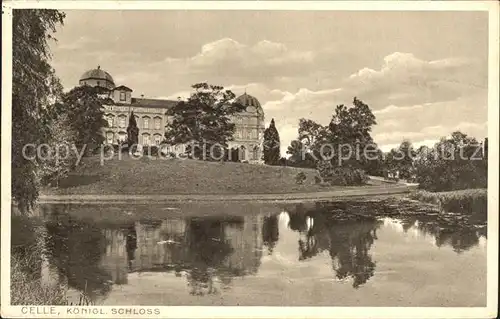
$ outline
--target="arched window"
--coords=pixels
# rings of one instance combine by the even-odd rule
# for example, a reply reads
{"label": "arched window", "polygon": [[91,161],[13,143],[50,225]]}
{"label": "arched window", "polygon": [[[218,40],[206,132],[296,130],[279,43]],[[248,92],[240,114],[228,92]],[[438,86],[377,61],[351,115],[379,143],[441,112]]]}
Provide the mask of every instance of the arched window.
{"label": "arched window", "polygon": [[122,131],[118,133],[118,140],[122,142],[125,142],[127,139],[127,133]]}
{"label": "arched window", "polygon": [[160,134],[155,134],[154,137],[154,141],[155,145],[160,145],[162,137]]}
{"label": "arched window", "polygon": [[120,115],[119,118],[119,127],[122,128],[126,127],[126,118],[128,118],[124,115]]}
{"label": "arched window", "polygon": [[150,145],[150,135],[148,134],[143,134],[143,143],[141,144],[146,145],[144,146]]}
{"label": "arched window", "polygon": [[143,118],[143,128],[145,129],[149,129],[149,122],[150,118],[146,116],[144,117]]}
{"label": "arched window", "polygon": [[108,127],[113,127],[114,125],[114,116],[112,114],[108,114],[106,117],[108,123]]}
{"label": "arched window", "polygon": [[252,150],[252,159],[254,160],[258,160],[259,158],[258,159],[259,155],[259,148],[258,146],[254,146]]}
{"label": "arched window", "polygon": [[156,130],[159,130],[161,127],[161,118],[159,117],[155,117],[154,120],[154,125]]}
{"label": "arched window", "polygon": [[113,144],[114,140],[114,132],[113,132],[110,131],[106,133],[106,142],[109,144]]}
{"label": "arched window", "polygon": [[245,146],[242,145],[239,150],[239,157],[240,161],[242,161],[246,160],[246,150]]}

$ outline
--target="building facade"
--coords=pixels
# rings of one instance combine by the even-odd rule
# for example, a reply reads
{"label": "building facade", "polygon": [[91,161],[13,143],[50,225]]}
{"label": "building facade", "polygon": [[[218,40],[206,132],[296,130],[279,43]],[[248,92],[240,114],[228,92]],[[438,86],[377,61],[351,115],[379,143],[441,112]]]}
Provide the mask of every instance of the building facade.
{"label": "building facade", "polygon": [[[163,145],[162,142],[170,119],[166,112],[179,101],[160,99],[153,99],[132,97],[132,89],[124,85],[116,86],[112,76],[98,66],[97,68],[86,72],[81,76],[79,84],[103,88],[106,93],[113,101],[113,105],[104,105],[105,116],[109,126],[103,129],[106,144],[117,144],[127,139],[127,128],[130,115],[134,113],[139,130],[139,144],[143,146],[154,145],[165,147],[167,151],[177,154],[185,153],[185,145]],[[230,118],[235,125],[234,140],[228,143],[229,148],[238,150],[238,160],[253,163],[262,163],[262,147],[264,127],[264,112],[258,99],[246,93],[236,98],[235,102],[245,105],[246,110]]]}

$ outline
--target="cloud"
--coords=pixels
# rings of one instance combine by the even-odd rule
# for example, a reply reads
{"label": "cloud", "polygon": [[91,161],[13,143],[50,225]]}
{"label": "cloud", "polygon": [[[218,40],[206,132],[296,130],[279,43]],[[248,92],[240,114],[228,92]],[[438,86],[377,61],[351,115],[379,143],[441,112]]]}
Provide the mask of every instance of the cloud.
{"label": "cloud", "polygon": [[[477,62],[463,58],[451,58],[427,61],[416,58],[413,54],[395,52],[385,57],[380,69],[361,68],[344,79],[341,87],[314,91],[303,87],[295,92],[283,91],[281,99],[271,100],[264,104],[265,115],[286,123],[287,135],[282,137],[282,142],[289,144],[296,136],[298,121],[301,117],[309,118],[324,125],[328,123],[336,105],[341,104],[350,105],[354,96],[358,97],[370,106],[373,111],[378,123],[373,130],[374,141],[381,145],[398,145],[404,137],[418,144],[424,141],[433,141],[449,134],[453,131],[459,129],[479,138],[486,136],[485,123],[487,119],[487,90],[481,85],[475,85],[483,81],[470,68]],[[467,74],[473,75],[467,80]],[[295,135],[290,134],[295,130]]]}
{"label": "cloud", "polygon": [[83,49],[90,45],[92,45],[98,42],[95,38],[91,38],[86,36],[81,36],[72,42],[68,42],[62,43],[57,46],[59,50],[70,50],[68,51]]}

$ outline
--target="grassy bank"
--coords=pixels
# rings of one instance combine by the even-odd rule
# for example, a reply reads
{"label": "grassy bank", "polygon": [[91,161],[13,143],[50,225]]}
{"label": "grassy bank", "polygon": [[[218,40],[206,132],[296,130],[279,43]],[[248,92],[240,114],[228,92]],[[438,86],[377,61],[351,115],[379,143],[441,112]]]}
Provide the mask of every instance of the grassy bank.
{"label": "grassy bank", "polygon": [[[340,186],[325,187],[315,183],[316,170],[299,168],[260,165],[226,162],[212,162],[175,159],[171,160],[143,158],[136,160],[124,155],[123,160],[114,159],[107,161],[102,165],[98,157],[86,158],[82,164],[66,178],[60,181],[59,188],[44,188],[43,193],[50,194],[183,194],[276,194],[323,191],[347,188]],[[301,171],[306,177],[303,184],[296,184],[296,177]],[[369,183],[380,184],[378,180]]]}
{"label": "grassy bank", "polygon": [[40,239],[43,235],[40,231],[35,219],[14,215],[12,218],[12,233],[11,274],[11,304],[16,305],[62,305],[66,304],[65,294],[62,287],[44,284],[41,276],[42,266],[43,245]]}
{"label": "grassy bank", "polygon": [[462,190],[443,192],[439,192],[417,191],[410,194],[410,198],[425,202],[434,204],[439,206],[441,210],[448,212],[470,214],[487,214],[487,189],[465,189],[467,190]]}
{"label": "grassy bank", "polygon": [[[10,288],[12,305],[70,305],[67,298],[67,287],[57,284],[50,284],[44,281],[42,274],[42,263],[44,252],[44,248],[43,239],[45,235],[39,219],[20,215],[13,210],[12,220],[11,245],[10,275],[11,283]],[[80,294],[80,298],[74,305],[91,305],[89,299],[85,294]]]}

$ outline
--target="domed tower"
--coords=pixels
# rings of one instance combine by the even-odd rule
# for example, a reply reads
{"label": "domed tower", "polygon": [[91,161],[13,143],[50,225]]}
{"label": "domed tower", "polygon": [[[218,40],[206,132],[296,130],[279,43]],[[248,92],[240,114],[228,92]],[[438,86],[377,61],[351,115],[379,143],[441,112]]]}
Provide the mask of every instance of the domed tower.
{"label": "domed tower", "polygon": [[239,153],[238,160],[247,162],[262,163],[262,151],[263,133],[265,128],[264,123],[264,112],[258,99],[253,96],[245,93],[235,99],[235,102],[246,107],[244,111],[233,116],[233,123],[235,123],[235,128],[234,141],[229,143],[231,148],[235,147],[239,148]]}
{"label": "domed tower", "polygon": [[236,98],[235,102],[242,105],[246,107],[246,112],[252,113],[256,113],[263,116],[263,110],[260,103],[257,98],[253,97],[255,96],[250,95],[245,92],[244,94]]}
{"label": "domed tower", "polygon": [[116,87],[113,79],[111,75],[107,72],[103,70],[98,66],[98,68],[87,71],[80,77],[79,84],[83,86],[84,85],[88,85],[94,87],[101,87],[106,89],[111,90]]}

